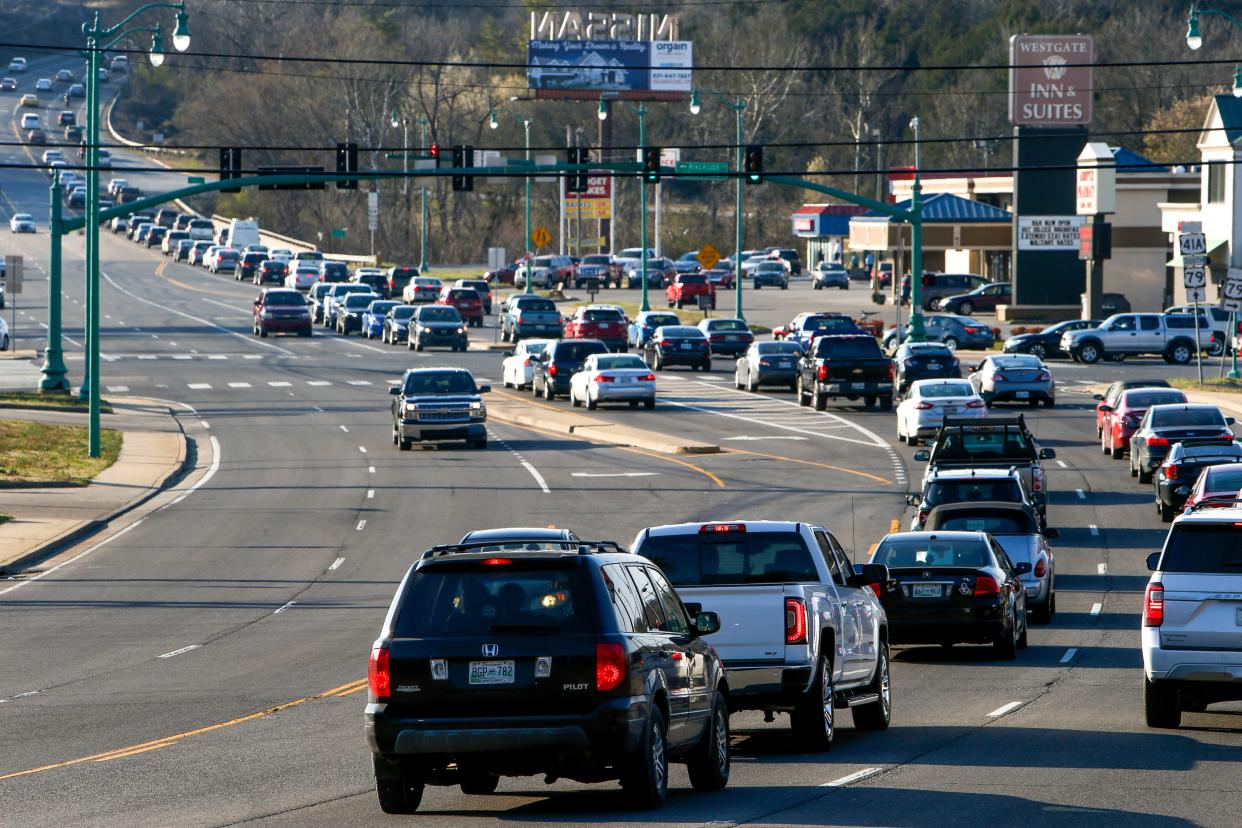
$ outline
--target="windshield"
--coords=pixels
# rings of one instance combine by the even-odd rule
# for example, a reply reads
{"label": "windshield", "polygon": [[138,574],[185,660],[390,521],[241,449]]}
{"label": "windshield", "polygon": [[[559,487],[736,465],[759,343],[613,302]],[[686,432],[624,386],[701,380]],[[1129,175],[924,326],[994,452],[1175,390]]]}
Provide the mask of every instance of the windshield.
{"label": "windshield", "polygon": [[610,257],[603,255],[589,255],[583,258],[582,264],[603,265],[608,265],[610,262]]}
{"label": "windshield", "polygon": [[[936,460],[977,460],[1018,458],[1031,459],[1035,454],[1033,446],[1027,435],[1018,429],[1001,426],[984,427],[952,428],[947,431],[935,450]],[[989,430],[974,430],[984,428]]]}
{"label": "windshield", "polygon": [[938,382],[918,385],[918,396],[930,398],[973,396],[974,392],[973,386],[968,382]]}
{"label": "windshield", "polygon": [[1036,534],[1038,530],[1032,517],[1025,512],[1014,510],[976,510],[972,508],[969,513],[952,513],[934,521],[936,529],[947,531],[976,531],[985,532],[995,535],[1023,535]]}
{"label": "windshield", "polygon": [[370,313],[381,316],[386,315],[391,308],[395,307],[399,303],[392,301],[373,301],[370,305],[368,309]]}
{"label": "windshield", "polygon": [[580,633],[588,624],[593,604],[590,584],[581,568],[558,561],[553,565],[538,561],[483,567],[475,563],[427,568],[414,574],[395,625],[395,636],[403,638],[422,638],[430,636],[477,637],[507,631],[526,633]]}
{"label": "windshield", "polygon": [[548,312],[556,312],[557,310],[555,303],[548,299],[536,298],[530,299],[524,298],[514,304],[519,311]]}
{"label": "windshield", "polygon": [[952,503],[993,501],[998,502],[1023,502],[1022,491],[1017,481],[1011,478],[1001,479],[969,479],[938,481],[929,483],[923,506],[934,506]]}
{"label": "windshield", "polygon": [[671,314],[655,315],[648,316],[643,324],[649,327],[676,326],[680,324],[679,318]]}
{"label": "windshield", "polygon": [[297,292],[290,291],[288,292],[275,292],[266,294],[265,304],[271,306],[277,305],[284,306],[300,306],[305,305],[305,301],[302,295]]}
{"label": "windshield", "polygon": [[576,342],[562,342],[558,344],[553,353],[553,359],[558,362],[580,362],[586,359],[589,355],[607,352],[607,348],[602,342],[594,341],[578,341]]}
{"label": "windshield", "polygon": [[345,298],[345,307],[348,309],[363,309],[369,306],[374,299],[371,294],[353,294]]}
{"label": "windshield", "polygon": [[407,395],[436,394],[476,394],[476,387],[471,375],[463,371],[448,371],[444,372],[421,372],[408,375],[402,391]]}
{"label": "windshield", "polygon": [[853,332],[857,329],[852,319],[841,317],[811,317],[802,321],[801,329],[819,332]]}
{"label": "windshield", "polygon": [[1170,572],[1199,573],[1242,574],[1242,528],[1230,522],[1205,524],[1183,523],[1175,525],[1170,532],[1159,563],[1159,569]]}
{"label": "windshield", "polygon": [[636,551],[656,563],[675,586],[812,582],[819,580],[813,560],[800,535],[795,532],[748,532],[738,533],[649,536]]}
{"label": "windshield", "polygon": [[758,344],[758,353],[762,355],[776,355],[780,354],[791,355],[801,355],[801,349],[796,343],[780,341],[781,342],[763,342]]}
{"label": "windshield", "polygon": [[420,322],[457,322],[461,321],[460,313],[454,308],[450,306],[441,306],[437,307],[424,307],[419,314],[418,318]]}
{"label": "windshield", "polygon": [[929,538],[889,540],[883,541],[872,556],[872,563],[883,564],[890,568],[923,567],[966,567],[977,568],[993,565],[992,557],[986,543],[981,538],[937,538],[933,540]]}
{"label": "windshield", "polygon": [[415,306],[402,305],[393,308],[390,314],[393,319],[401,320],[410,318],[417,309]]}
{"label": "windshield", "polygon": [[708,322],[708,329],[712,331],[727,331],[748,332],[749,329],[745,323],[740,320],[717,320]]}
{"label": "windshield", "polygon": [[633,355],[619,355],[617,356],[601,356],[597,358],[596,365],[599,370],[636,369],[642,370],[647,369],[647,365],[640,357]]}
{"label": "windshield", "polygon": [[1181,426],[1191,427],[1198,426],[1225,426],[1225,422],[1219,410],[1212,408],[1176,408],[1167,410],[1153,409],[1151,416],[1151,426],[1155,428]]}

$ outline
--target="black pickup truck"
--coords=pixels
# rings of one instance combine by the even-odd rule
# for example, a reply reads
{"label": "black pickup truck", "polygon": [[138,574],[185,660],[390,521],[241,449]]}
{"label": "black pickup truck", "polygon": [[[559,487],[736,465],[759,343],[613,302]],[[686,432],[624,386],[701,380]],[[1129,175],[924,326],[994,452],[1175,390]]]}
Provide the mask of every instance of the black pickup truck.
{"label": "black pickup truck", "polygon": [[797,383],[798,402],[804,406],[813,404],[816,410],[825,410],[829,398],[863,399],[867,407],[878,405],[882,411],[892,410],[894,386],[893,362],[884,355],[875,339],[870,335],[858,334],[854,335],[826,335],[815,338],[811,350],[800,359]]}

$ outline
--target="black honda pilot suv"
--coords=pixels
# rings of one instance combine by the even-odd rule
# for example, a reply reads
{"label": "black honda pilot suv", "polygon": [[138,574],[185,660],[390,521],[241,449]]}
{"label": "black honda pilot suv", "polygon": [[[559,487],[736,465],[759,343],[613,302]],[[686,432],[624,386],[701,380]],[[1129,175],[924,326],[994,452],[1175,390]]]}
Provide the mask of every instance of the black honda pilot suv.
{"label": "black honda pilot suv", "polygon": [[386,813],[412,813],[420,803],[425,785],[459,785],[466,794],[490,794],[501,776],[544,775],[549,783],[561,777],[588,783],[619,779],[628,801],[637,807],[659,807],[666,800],[670,761],[686,763],[694,789],[711,792],[725,788],[730,770],[727,689],[723,664],[702,637],[719,630],[720,619],[711,611],[690,615],[657,566],[607,541],[550,541],[544,536],[529,544],[514,542],[500,549],[493,538],[431,548],[411,567],[400,584],[370,655],[365,731],[372,752],[379,803]]}

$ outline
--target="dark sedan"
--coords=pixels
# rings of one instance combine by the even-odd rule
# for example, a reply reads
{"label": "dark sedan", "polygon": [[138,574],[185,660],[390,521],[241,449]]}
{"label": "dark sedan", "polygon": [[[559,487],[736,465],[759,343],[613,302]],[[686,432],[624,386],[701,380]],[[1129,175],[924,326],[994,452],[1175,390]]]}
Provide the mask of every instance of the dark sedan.
{"label": "dark sedan", "polygon": [[391,309],[385,317],[381,338],[385,344],[396,345],[407,341],[408,325],[418,307],[410,305],[398,305]]}
{"label": "dark sedan", "polygon": [[167,232],[167,228],[157,225],[152,227],[142,239],[145,246],[149,248],[160,245],[164,237]]}
{"label": "dark sedan", "polygon": [[254,269],[253,281],[257,285],[271,283],[283,285],[288,274],[288,268],[286,264],[278,260],[264,259]]}
{"label": "dark sedan", "polygon": [[1170,405],[1153,405],[1147,411],[1130,441],[1130,475],[1138,478],[1141,484],[1151,484],[1154,470],[1160,466],[1173,444],[1190,439],[1233,442],[1234,436],[1230,428],[1235,418],[1224,416],[1216,406],[1205,404],[1174,404]]}
{"label": "dark sedan", "polygon": [[543,396],[546,400],[551,401],[557,396],[569,394],[572,375],[580,370],[588,357],[595,354],[608,354],[609,350],[605,342],[595,339],[572,339],[551,342],[540,354],[533,367],[531,388],[534,394]]}
{"label": "dark sedan", "polygon": [[905,343],[898,350],[894,357],[898,392],[904,395],[912,383],[918,380],[927,379],[961,378],[960,361],[947,346],[941,343]]}
{"label": "dark sedan", "polygon": [[1003,349],[1004,353],[1028,353],[1043,359],[1054,358],[1069,358],[1068,354],[1061,350],[1060,341],[1063,334],[1067,332],[1095,328],[1101,324],[1101,320],[1069,320],[1052,326],[1039,332],[1014,335],[1005,340]]}
{"label": "dark sedan", "polygon": [[1182,510],[1201,471],[1212,466],[1242,463],[1242,447],[1236,442],[1224,443],[1219,440],[1187,440],[1172,446],[1163,463],[1154,473],[1154,482],[1156,509],[1163,522],[1171,522],[1176,514]]}
{"label": "dark sedan", "polygon": [[644,349],[646,363],[656,371],[660,371],[669,366],[682,365],[704,371],[711,370],[711,353],[709,341],[704,333],[696,327],[682,326],[663,326],[656,329],[646,343]]}
{"label": "dark sedan", "polygon": [[409,350],[423,351],[426,347],[439,346],[448,346],[454,351],[466,351],[468,346],[468,338],[465,321],[455,307],[448,305],[420,305],[408,324],[407,343]]}
{"label": "dark sedan", "polygon": [[948,531],[895,533],[883,538],[872,555],[870,563],[887,565],[891,580],[880,588],[880,600],[888,619],[890,644],[939,644],[946,647],[958,643],[991,644],[998,658],[1011,659],[1027,644],[1027,620],[1026,591],[1019,577],[1031,571],[1030,562],[1012,563],[996,539],[983,532]]}
{"label": "dark sedan", "polygon": [[712,353],[735,358],[746,351],[754,341],[754,336],[744,320],[735,318],[714,318],[701,321],[697,327],[705,333],[709,340]]}
{"label": "dark sedan", "polygon": [[796,379],[799,359],[803,352],[797,342],[774,341],[754,342],[744,355],[737,359],[735,369],[735,387],[757,393],[761,385],[781,385],[792,389],[796,387]]}

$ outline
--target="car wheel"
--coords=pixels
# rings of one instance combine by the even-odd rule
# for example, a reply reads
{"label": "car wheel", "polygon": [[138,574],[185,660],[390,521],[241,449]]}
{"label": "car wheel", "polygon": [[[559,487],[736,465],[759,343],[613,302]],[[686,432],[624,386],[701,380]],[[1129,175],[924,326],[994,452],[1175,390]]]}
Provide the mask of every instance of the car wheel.
{"label": "car wheel", "polygon": [[1131,457],[1131,461],[1129,467],[1129,472],[1131,477],[1137,477],[1138,473],[1137,468],[1133,461],[1133,457]]}
{"label": "car wheel", "polygon": [[1166,357],[1169,362],[1178,365],[1184,365],[1189,363],[1194,356],[1192,348],[1187,343],[1178,342],[1171,346],[1166,353]]}
{"label": "car wheel", "polygon": [[1145,678],[1144,683],[1144,703],[1146,724],[1150,727],[1166,729],[1180,726],[1181,713],[1176,686],[1168,682],[1154,682]]}
{"label": "car wheel", "polygon": [[636,750],[626,754],[621,761],[621,781],[622,789],[635,807],[649,809],[661,807],[667,799],[668,771],[668,760],[666,740],[666,726],[662,712],[658,708],[652,707],[645,725],[643,736]]}
{"label": "car wheel", "polygon": [[553,401],[556,395],[552,385],[546,382],[543,387],[543,395],[545,400],[549,401]]}
{"label": "car wheel", "polygon": [[1101,359],[1102,355],[1099,346],[1092,342],[1081,344],[1074,352],[1074,357],[1080,362],[1087,364],[1095,364]]}
{"label": "car wheel", "polygon": [[578,399],[571,386],[571,389],[569,395],[569,399],[572,407],[581,407],[582,401]]}
{"label": "car wheel", "polygon": [[1111,453],[1111,448],[1108,444],[1108,439],[1106,435],[1101,432],[1101,449],[1102,453],[1107,455]]}
{"label": "car wheel", "polygon": [[656,405],[656,401],[654,397],[643,401],[644,406],[646,410],[653,410]]}
{"label": "car wheel", "polygon": [[749,376],[746,385],[746,390],[752,393],[757,393],[759,390],[759,384],[753,376]]}
{"label": "car wheel", "polygon": [[1025,607],[1016,620],[1021,624],[1021,631],[1017,640],[1016,645],[1019,650],[1028,648],[1029,642],[1029,630],[1027,613]]}
{"label": "car wheel", "polygon": [[963,301],[958,304],[958,309],[957,314],[968,316],[972,314],[974,309],[973,303],[969,301]]}
{"label": "car wheel", "polygon": [[816,282],[812,285],[814,290],[818,290],[822,289],[822,285],[818,282]]}
{"label": "car wheel", "polygon": [[1165,523],[1171,523],[1173,520],[1175,515],[1175,511],[1173,507],[1161,501],[1157,501],[1157,509],[1161,521]]}
{"label": "car wheel", "polygon": [[1144,471],[1141,467],[1138,470],[1138,479],[1140,484],[1150,484],[1152,481],[1152,473],[1149,471]]}
{"label": "car wheel", "polygon": [[893,406],[893,399],[891,395],[889,396],[883,396],[879,398],[879,410],[883,412],[891,411]]}
{"label": "car wheel", "polygon": [[807,750],[813,752],[824,752],[831,749],[835,730],[834,692],[831,662],[821,656],[817,665],[817,676],[810,689],[791,713],[791,730]]}
{"label": "car wheel", "polygon": [[424,350],[424,346],[421,340],[416,340],[415,342],[414,349],[419,352],[421,352]]}
{"label": "car wheel", "polygon": [[268,338],[268,333],[264,326],[260,323],[259,330],[259,334],[260,338]]}
{"label": "car wheel", "polygon": [[801,375],[799,374],[796,380],[795,389],[799,405],[804,406],[808,406],[810,403],[810,399],[809,395],[806,391],[804,385]]}
{"label": "car wheel", "polygon": [[887,645],[880,643],[876,672],[867,691],[877,695],[876,701],[852,708],[853,718],[856,730],[869,731],[885,731],[891,723],[891,686],[889,664],[889,655]]}
{"label": "car wheel", "polygon": [[827,393],[816,390],[813,394],[813,408],[817,411],[822,411],[826,410],[828,399]]}
{"label": "car wheel", "polygon": [[877,397],[873,395],[868,395],[863,397],[863,402],[865,407],[869,409],[875,407],[877,399]]}
{"label": "car wheel", "polygon": [[717,693],[708,725],[699,744],[691,752],[687,760],[687,768],[692,787],[698,792],[710,792],[722,790],[727,786],[731,767],[729,724],[729,715],[723,698]]}
{"label": "car wheel", "polygon": [[741,378],[740,372],[735,370],[735,378],[734,376],[735,389],[742,390],[744,386],[743,382]]}
{"label": "car wheel", "polygon": [[474,449],[486,449],[489,443],[486,436],[481,439],[469,441],[468,446]]}
{"label": "car wheel", "polygon": [[1051,623],[1054,612],[1055,603],[1054,594],[1050,592],[1049,598],[1045,601],[1035,605],[1031,610],[1029,618],[1032,623],[1043,625]]}
{"label": "car wheel", "polygon": [[389,814],[412,814],[416,812],[421,800],[424,790],[424,783],[420,780],[416,781],[404,776],[400,779],[386,779],[376,778],[376,787],[379,803],[382,811]]}
{"label": "car wheel", "polygon": [[1029,349],[1029,353],[1042,360],[1046,358],[1047,354],[1047,349],[1042,343],[1034,343]]}
{"label": "car wheel", "polygon": [[956,351],[959,345],[958,340],[951,336],[946,337],[943,343],[951,352]]}
{"label": "car wheel", "polygon": [[588,410],[596,410],[598,406],[598,400],[591,398],[589,394],[588,394],[585,399],[586,406]]}
{"label": "car wheel", "polygon": [[1111,455],[1113,459],[1122,459],[1124,454],[1124,446],[1113,446],[1110,451]]}
{"label": "car wheel", "polygon": [[1017,655],[1019,633],[1017,616],[1011,608],[1008,618],[1009,623],[1001,632],[993,644],[994,653],[999,660],[1014,660]]}

